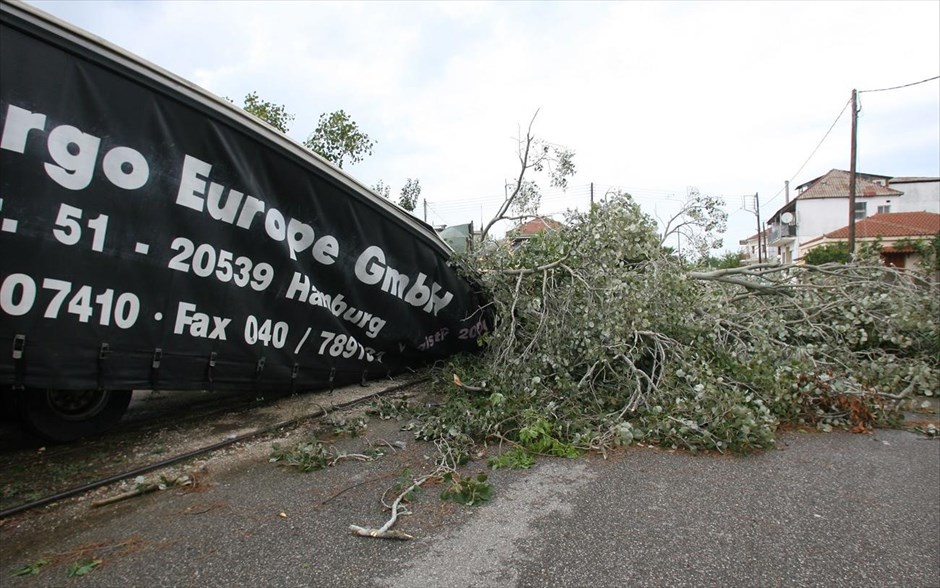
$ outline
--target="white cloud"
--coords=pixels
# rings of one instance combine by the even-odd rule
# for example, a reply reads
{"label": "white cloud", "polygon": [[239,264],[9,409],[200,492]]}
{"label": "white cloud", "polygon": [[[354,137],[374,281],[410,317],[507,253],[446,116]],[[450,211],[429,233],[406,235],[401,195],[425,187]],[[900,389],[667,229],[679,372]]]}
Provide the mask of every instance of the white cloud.
{"label": "white cloud", "polygon": [[[940,74],[940,4],[919,2],[647,3],[532,3],[178,2],[136,3],[34,2],[39,6],[219,93],[236,99],[253,90],[297,114],[291,135],[303,140],[321,113],[343,108],[378,142],[373,158],[349,170],[368,185],[380,178],[397,189],[407,177],[419,177],[438,222],[479,221],[480,204],[491,211],[515,167],[514,138],[538,107],[537,134],[576,149],[579,173],[572,184],[570,204],[584,204],[589,184],[622,186],[638,194],[649,208],[668,193],[682,194],[689,185],[728,197],[730,211],[740,207],[740,194],[761,193],[765,215],[783,204],[782,187],[815,147],[855,88],[868,89],[901,84]],[[940,175],[940,82],[903,90],[863,95],[858,169],[889,174]],[[848,113],[794,182],[801,183],[834,168],[848,168]],[[735,213],[726,244],[733,244],[756,230],[751,213]],[[561,210],[567,201],[556,196],[546,203]]]}

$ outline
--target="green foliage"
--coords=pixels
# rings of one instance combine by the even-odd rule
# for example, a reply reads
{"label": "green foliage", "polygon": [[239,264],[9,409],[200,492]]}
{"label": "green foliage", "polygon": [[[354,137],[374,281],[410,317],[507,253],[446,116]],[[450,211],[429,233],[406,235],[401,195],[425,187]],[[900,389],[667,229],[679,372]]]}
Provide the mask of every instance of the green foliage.
{"label": "green foliage", "polygon": [[449,472],[443,476],[443,481],[447,486],[441,494],[441,500],[451,500],[467,506],[477,505],[490,500],[492,493],[492,487],[487,482],[487,474],[479,473],[475,478],[471,476],[463,477],[456,473]]}
{"label": "green foliage", "polygon": [[72,563],[69,567],[67,573],[67,577],[80,577],[86,575],[103,563],[101,559],[89,559],[88,558]]}
{"label": "green foliage", "polygon": [[516,447],[508,451],[504,452],[498,456],[493,457],[488,460],[488,465],[493,469],[509,468],[514,469],[528,469],[535,463],[535,459],[528,451],[521,447]]}
{"label": "green foliage", "polygon": [[256,92],[252,92],[245,96],[243,104],[243,109],[247,112],[263,120],[281,132],[286,134],[288,131],[288,125],[295,118],[293,114],[288,113],[285,106],[266,101],[261,99]]}
{"label": "green foliage", "polygon": [[415,210],[419,198],[421,193],[421,188],[419,180],[417,179],[408,178],[404,186],[402,187],[399,201],[399,205],[404,209],[410,212]]}
{"label": "green foliage", "polygon": [[554,428],[548,420],[531,411],[527,416],[532,421],[518,431],[518,440],[523,448],[533,453],[561,457],[567,457],[571,458],[579,456],[581,452],[571,444],[560,441],[553,436]]}
{"label": "green foliage", "polygon": [[847,244],[842,242],[824,244],[814,248],[801,258],[805,263],[811,265],[820,265],[828,263],[848,263],[851,258],[848,251]]}
{"label": "green foliage", "polygon": [[378,180],[376,184],[372,186],[372,190],[377,194],[387,199],[391,198],[390,197],[390,191],[391,187],[385,184],[382,180]]}
{"label": "green foliage", "polygon": [[330,423],[333,428],[333,433],[339,435],[345,434],[355,438],[359,436],[367,427],[368,422],[366,418],[361,418],[348,419],[330,419]]}
{"label": "green foliage", "polygon": [[370,403],[367,413],[377,416],[382,420],[396,419],[397,420],[411,416],[415,412],[408,398],[403,397],[397,398],[382,397]]}
{"label": "green foliage", "polygon": [[356,122],[352,120],[344,110],[339,110],[329,114],[325,113],[320,116],[318,125],[312,134],[305,142],[305,146],[341,169],[344,162],[356,163],[360,161],[366,156],[372,154],[372,149],[375,143],[368,135],[360,130]]}
{"label": "green foliage", "polygon": [[728,252],[718,257],[709,255],[703,260],[701,265],[705,267],[717,269],[728,269],[741,267],[741,260],[742,254],[739,252]]}
{"label": "green foliage", "polygon": [[[421,193],[420,181],[417,179],[408,178],[400,193],[398,204],[406,211],[413,212],[417,206],[417,203]],[[391,187],[387,185],[380,179],[372,188],[375,193],[389,200]]]}
{"label": "green foliage", "polygon": [[920,257],[920,270],[930,272],[936,272],[940,271],[940,233],[930,238],[924,238],[920,239],[910,238],[901,239],[896,242],[894,246],[898,249],[913,249]]}
{"label": "green foliage", "polygon": [[410,489],[403,497],[403,501],[410,502],[414,500],[421,491],[421,486],[415,484],[412,470],[409,468],[405,468],[400,473],[396,482],[390,490],[393,495],[398,495],[410,488]]}
{"label": "green foliage", "polygon": [[507,213],[511,210],[515,217],[536,216],[538,211],[541,198],[541,189],[536,180],[531,178],[531,174],[540,174],[542,178],[547,177],[552,187],[566,189],[570,178],[576,173],[573,150],[536,138],[532,133],[533,117],[525,136],[518,139],[518,160],[520,165],[515,184],[506,184],[507,194],[496,215],[482,228],[481,239],[485,241],[495,223],[509,219]]}
{"label": "green foliage", "polygon": [[663,223],[660,245],[664,246],[674,238],[680,242],[682,256],[694,262],[700,262],[707,259],[710,251],[721,248],[723,243],[722,235],[726,229],[728,214],[723,210],[724,203],[721,198],[704,194],[694,187],[689,187],[686,198],[682,203],[678,212]]}
{"label": "green foliage", "polygon": [[[940,300],[933,285],[916,274],[894,270],[872,262],[690,272],[684,263],[664,252],[655,225],[627,194],[613,194],[588,213],[569,213],[562,230],[542,232],[517,249],[495,246],[480,247],[464,263],[481,280],[492,302],[494,321],[481,356],[454,358],[438,372],[437,386],[448,398],[420,423],[419,437],[444,440],[471,454],[476,443],[510,442],[527,454],[570,455],[640,442],[685,449],[742,452],[773,447],[780,423],[825,428],[843,427],[858,430],[899,424],[899,411],[891,396],[934,395],[940,392]],[[485,393],[472,392],[453,386],[453,375]],[[501,458],[495,464],[511,463],[512,457]]]}
{"label": "green foliage", "polygon": [[[576,172],[576,167],[574,163],[574,151],[564,147],[548,143],[539,139],[533,139],[529,151],[528,168],[534,172],[546,174],[550,187],[566,189],[568,185],[568,181]],[[510,209],[517,215],[535,215],[539,208],[541,197],[541,188],[536,180],[523,179],[517,185],[515,198]]]}
{"label": "green foliage", "polygon": [[334,460],[335,455],[325,447],[322,442],[314,440],[313,441],[301,442],[289,447],[281,447],[279,443],[274,443],[269,462],[289,467],[293,467],[304,473],[322,469],[328,466]]}
{"label": "green foliage", "polygon": [[44,566],[50,564],[50,561],[45,559],[39,559],[39,560],[23,566],[13,571],[11,575],[15,577],[20,576],[33,576],[39,574]]}

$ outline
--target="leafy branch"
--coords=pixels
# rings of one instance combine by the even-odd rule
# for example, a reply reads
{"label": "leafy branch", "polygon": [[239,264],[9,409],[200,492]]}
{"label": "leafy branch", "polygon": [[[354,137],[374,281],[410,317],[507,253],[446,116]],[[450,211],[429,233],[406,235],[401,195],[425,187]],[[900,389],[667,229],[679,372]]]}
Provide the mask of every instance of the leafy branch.
{"label": "leafy branch", "polygon": [[[527,178],[527,174],[547,171],[551,187],[566,188],[568,179],[575,174],[574,152],[569,149],[537,139],[533,133],[533,126],[538,113],[538,109],[530,121],[524,137],[517,138],[517,155],[519,168],[511,191],[507,193],[496,214],[487,222],[481,233],[481,242],[485,240],[494,224],[503,220],[532,216],[538,207],[540,196],[539,184]],[[517,211],[519,215],[513,216],[508,214],[511,209]]]}

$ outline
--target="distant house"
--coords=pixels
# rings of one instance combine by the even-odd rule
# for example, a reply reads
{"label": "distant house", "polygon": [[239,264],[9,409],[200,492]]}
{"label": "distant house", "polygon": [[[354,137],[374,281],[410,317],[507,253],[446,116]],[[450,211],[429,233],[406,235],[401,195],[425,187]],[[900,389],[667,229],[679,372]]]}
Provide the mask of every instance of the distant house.
{"label": "distant house", "polygon": [[[916,212],[882,213],[857,221],[855,226],[857,246],[879,242],[882,260],[885,264],[901,268],[915,267],[921,260],[915,247],[911,246],[911,242],[930,239],[940,236],[940,213]],[[833,243],[847,243],[849,227],[845,226],[802,244],[803,256],[817,247]]]}
{"label": "distant house", "polygon": [[[799,260],[804,253],[804,244],[847,225],[849,220],[849,172],[834,169],[824,175],[798,186],[796,196],[774,213],[767,222],[770,230],[768,246],[778,248],[780,262],[789,263]],[[925,212],[940,213],[940,178],[914,177],[896,177],[861,173],[857,173],[855,184],[856,199],[853,213],[856,221],[878,214],[901,212]]]}
{"label": "distant house", "polygon": [[[757,263],[761,260],[765,262],[772,260],[776,261],[779,255],[779,251],[777,247],[772,247],[768,246],[768,239],[772,230],[769,228],[758,234],[755,234],[738,242],[742,247],[741,265],[745,265]],[[760,253],[757,247],[761,248]]]}
{"label": "distant house", "polygon": [[565,225],[548,217],[537,216],[531,220],[516,227],[508,232],[507,236],[510,240],[513,248],[518,247],[529,239],[545,230],[558,231]]}

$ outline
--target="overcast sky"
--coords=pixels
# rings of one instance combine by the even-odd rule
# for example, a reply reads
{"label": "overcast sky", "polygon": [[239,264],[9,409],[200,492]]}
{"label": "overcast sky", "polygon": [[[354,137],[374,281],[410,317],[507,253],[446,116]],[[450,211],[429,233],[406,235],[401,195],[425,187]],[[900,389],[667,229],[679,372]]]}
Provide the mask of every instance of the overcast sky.
{"label": "overcast sky", "polygon": [[[566,193],[544,186],[543,214],[587,205],[592,181],[597,198],[613,186],[631,192],[651,215],[667,216],[690,186],[725,198],[730,220],[725,249],[737,249],[738,241],[756,232],[756,216],[742,209],[742,195],[759,193],[763,220],[784,204],[784,179],[794,187],[836,168],[849,169],[850,114],[847,108],[820,149],[798,173],[856,90],[872,90],[907,84],[940,75],[940,2],[653,2],[407,2],[364,2],[78,1],[30,3],[223,96],[240,99],[252,90],[296,115],[288,134],[300,142],[315,128],[320,114],[343,108],[377,143],[372,157],[345,170],[368,186],[384,180],[396,194],[407,177],[420,179],[432,224],[456,224],[490,219],[503,197],[505,181],[517,174],[516,137],[539,108],[534,130],[539,137],[575,150],[578,171]],[[940,176],[940,80],[901,89],[860,94],[858,171],[894,176]]]}

